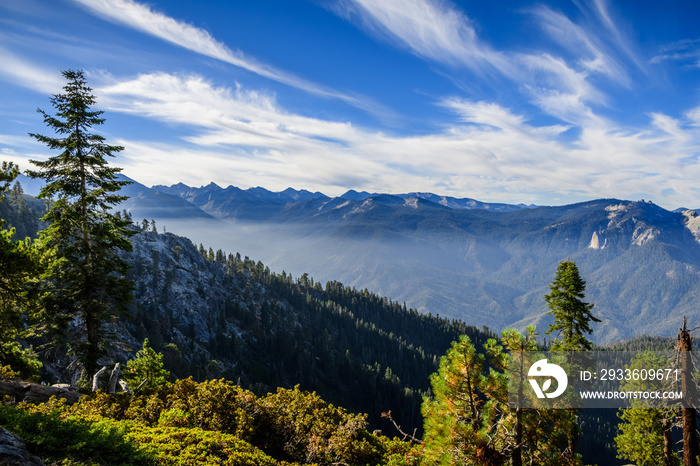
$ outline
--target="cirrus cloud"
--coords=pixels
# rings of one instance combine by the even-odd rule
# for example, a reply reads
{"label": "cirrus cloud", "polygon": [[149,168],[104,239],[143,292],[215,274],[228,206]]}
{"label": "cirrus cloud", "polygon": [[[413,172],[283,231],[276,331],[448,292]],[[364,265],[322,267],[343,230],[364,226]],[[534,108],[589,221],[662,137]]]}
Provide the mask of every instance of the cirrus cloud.
{"label": "cirrus cloud", "polygon": [[[399,136],[357,127],[345,122],[331,121],[299,115],[282,108],[272,96],[238,86],[234,88],[217,87],[196,75],[184,76],[159,73],[142,75],[98,88],[103,104],[112,110],[179,125],[187,149],[173,142],[165,145],[143,141],[122,141],[127,148],[126,154],[140,173],[161,173],[158,168],[167,156],[169,170],[187,173],[187,166],[205,156],[207,166],[216,168],[199,174],[188,182],[245,185],[251,177],[269,187],[282,189],[291,185],[337,194],[349,188],[398,192],[408,185],[416,190],[433,191],[443,186],[454,192],[470,192],[476,197],[497,201],[515,202],[527,198],[537,202],[552,198],[569,201],[600,197],[630,197],[647,191],[669,204],[683,201],[661,192],[672,188],[677,192],[691,192],[700,173],[700,163],[693,157],[700,143],[700,132],[688,122],[678,121],[662,114],[651,114],[647,127],[634,129],[616,128],[609,120],[585,127],[574,141],[563,142],[560,136],[570,128],[564,125],[534,126],[526,118],[492,102],[477,102],[456,98],[445,99],[439,104],[461,121],[437,133],[420,136]],[[153,178],[141,181],[160,182]],[[665,163],[659,164],[660,153]],[[346,185],[350,177],[354,185]]]}
{"label": "cirrus cloud", "polygon": [[337,91],[304,79],[293,74],[262,63],[238,50],[232,50],[223,43],[217,40],[206,30],[177,20],[162,13],[153,10],[147,5],[131,0],[73,0],[73,1],[106,20],[127,26],[189,50],[241,68],[261,76],[310,93],[324,97],[338,99],[358,108],[379,114],[386,114],[387,110],[367,98]]}

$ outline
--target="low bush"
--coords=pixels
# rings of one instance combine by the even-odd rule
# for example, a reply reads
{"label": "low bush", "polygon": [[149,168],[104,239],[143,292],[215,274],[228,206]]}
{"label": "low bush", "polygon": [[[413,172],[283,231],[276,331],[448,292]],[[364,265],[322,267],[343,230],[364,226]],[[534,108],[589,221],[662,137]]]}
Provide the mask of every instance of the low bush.
{"label": "low bush", "polygon": [[65,416],[60,409],[35,409],[29,405],[16,407],[10,406],[0,406],[0,425],[22,438],[30,452],[48,462],[63,462],[67,464],[82,465],[138,466],[155,464],[153,457],[126,438],[128,428],[108,419],[103,419],[96,422]]}
{"label": "low bush", "polygon": [[209,431],[198,428],[157,427],[133,426],[125,437],[140,447],[144,448],[154,456],[158,465],[197,466],[201,465],[262,466],[274,466],[278,464],[276,460],[244,441],[233,435]]}
{"label": "low bush", "polygon": [[420,448],[401,441],[371,434],[366,429],[366,415],[349,413],[345,409],[327,403],[314,392],[279,388],[276,393],[260,397],[225,380],[212,380],[200,383],[185,379],[158,387],[150,388],[135,396],[124,394],[109,395],[99,392],[81,397],[79,402],[71,406],[55,399],[44,405],[3,406],[0,415],[0,423],[24,438],[30,450],[39,456],[54,461],[58,459],[81,462],[63,464],[110,465],[154,464],[163,465],[218,464],[265,465],[294,463],[325,464],[415,466],[420,455]]}
{"label": "low bush", "polygon": [[364,464],[378,464],[382,454],[378,438],[365,431],[367,415],[348,413],[344,408],[336,407],[322,400],[315,392],[311,393],[302,391],[297,386],[293,390],[280,388],[275,393],[260,399],[260,405],[264,408],[266,427],[271,433],[266,437],[264,449],[279,458],[303,462]]}
{"label": "low bush", "polygon": [[[254,394],[222,379],[198,383],[189,378],[147,390],[142,394],[135,396],[124,394],[108,395],[99,392],[82,398],[81,402],[67,409],[69,413],[91,419],[105,417],[118,420],[131,420],[148,426],[165,425],[181,427],[198,427],[206,430],[217,431],[234,435],[249,442],[258,429],[261,416],[261,409]],[[177,413],[184,413],[178,417]]]}

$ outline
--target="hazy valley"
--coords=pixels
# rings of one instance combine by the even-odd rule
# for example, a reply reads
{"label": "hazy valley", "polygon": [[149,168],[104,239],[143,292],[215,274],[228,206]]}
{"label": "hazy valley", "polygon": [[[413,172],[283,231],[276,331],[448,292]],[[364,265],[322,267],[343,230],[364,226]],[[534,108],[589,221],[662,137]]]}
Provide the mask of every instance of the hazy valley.
{"label": "hazy valley", "polygon": [[536,324],[541,328],[548,326],[543,298],[558,263],[566,258],[576,261],[587,284],[587,299],[596,305],[595,314],[604,321],[596,325],[593,339],[600,344],[644,334],[674,335],[683,316],[700,317],[696,302],[700,292],[700,220],[694,210],[668,211],[648,201],[605,199],[558,207],[492,204],[415,193],[397,196],[351,192],[337,198],[292,189],[276,194],[261,188],[245,190],[213,185],[195,188],[183,185],[147,187],[136,183],[125,190],[131,198],[123,205],[137,219],[145,218],[205,245],[242,253],[261,260],[274,270],[289,272],[298,277],[305,272],[319,281],[337,280],[359,289],[366,288],[424,312],[462,320],[471,325],[497,330]]}

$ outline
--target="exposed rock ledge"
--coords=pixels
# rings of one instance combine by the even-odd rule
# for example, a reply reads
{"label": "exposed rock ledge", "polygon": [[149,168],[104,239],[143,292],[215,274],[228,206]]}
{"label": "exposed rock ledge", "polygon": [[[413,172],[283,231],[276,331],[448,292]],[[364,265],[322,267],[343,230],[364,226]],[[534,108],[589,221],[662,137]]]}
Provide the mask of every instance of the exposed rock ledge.
{"label": "exposed rock ledge", "polygon": [[692,210],[688,210],[681,212],[684,217],[684,224],[691,233],[696,240],[700,243],[700,217],[696,211]]}
{"label": "exposed rock ledge", "polygon": [[606,247],[607,243],[607,238],[604,238],[602,244],[601,243],[600,236],[599,238],[598,232],[594,231],[590,242],[588,246],[589,249],[603,249]]}
{"label": "exposed rock ledge", "polygon": [[18,437],[5,429],[0,427],[0,466],[45,466],[37,457],[32,455],[26,450],[26,446],[22,440]]}

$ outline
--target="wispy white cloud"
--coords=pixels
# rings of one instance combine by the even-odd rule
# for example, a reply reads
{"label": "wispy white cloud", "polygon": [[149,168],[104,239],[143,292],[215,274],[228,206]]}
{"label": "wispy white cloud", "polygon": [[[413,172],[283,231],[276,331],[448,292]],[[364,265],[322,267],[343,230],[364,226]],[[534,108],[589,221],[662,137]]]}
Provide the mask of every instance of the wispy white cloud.
{"label": "wispy white cloud", "polygon": [[98,88],[104,104],[114,110],[153,117],[163,121],[190,125],[201,129],[197,136],[189,136],[188,140],[205,145],[233,145],[275,149],[284,148],[285,144],[309,138],[322,138],[326,140],[342,140],[351,139],[356,135],[350,124],[330,122],[288,113],[278,107],[272,95],[250,90],[214,87],[199,76],[179,76],[162,73],[141,75],[135,79]]}
{"label": "wispy white cloud", "polygon": [[659,53],[650,60],[650,63],[655,64],[670,60],[680,62],[690,67],[700,68],[700,38],[696,39],[688,39],[679,41],[669,44],[667,44],[660,48]]}
{"label": "wispy white cloud", "polygon": [[0,66],[0,76],[2,76],[7,80],[26,88],[45,93],[54,93],[62,88],[64,83],[61,76],[60,72],[52,69],[50,70],[35,64],[19,57],[2,47],[0,47],[0,62],[2,62],[2,66]]}
{"label": "wispy white cloud", "polygon": [[357,19],[373,33],[383,35],[397,41],[419,56],[451,65],[465,65],[477,70],[483,71],[490,67],[507,73],[510,65],[505,56],[480,42],[475,31],[466,15],[445,2],[432,0],[343,0],[336,9],[350,19]]}
{"label": "wispy white cloud", "polygon": [[519,128],[523,126],[524,117],[512,114],[511,112],[496,104],[487,102],[473,102],[455,98],[449,98],[444,100],[441,104],[460,116],[461,121],[469,123],[480,124],[490,126],[494,128]]}
{"label": "wispy white cloud", "polygon": [[587,80],[589,72],[572,69],[564,60],[547,54],[541,55],[522,55],[518,57],[523,67],[527,72],[527,77],[522,80],[523,89],[529,94],[532,102],[547,113],[563,121],[581,126],[588,126],[600,120],[591,109],[590,103],[605,104],[607,97]]}
{"label": "wispy white cloud", "polygon": [[625,43],[624,37],[613,22],[604,2],[599,0],[594,6],[596,13],[605,24],[592,30],[575,23],[564,15],[545,6],[540,6],[524,11],[532,14],[536,22],[549,37],[563,47],[565,54],[558,56],[551,50],[498,50],[480,40],[470,18],[449,1],[427,0],[340,0],[336,10],[352,21],[359,21],[371,32],[389,37],[423,58],[451,65],[460,64],[466,65],[482,74],[495,71],[515,83],[531,102],[546,112],[568,123],[580,124],[584,121],[598,120],[592,109],[593,105],[608,105],[609,97],[590,79],[594,76],[604,76],[623,88],[631,88],[631,79],[623,63],[596,33],[604,31],[607,39],[611,34],[618,43]]}
{"label": "wispy white cloud", "polygon": [[685,116],[689,122],[690,125],[696,127],[700,127],[700,107],[696,107],[686,112]]}
{"label": "wispy white cloud", "polygon": [[680,121],[667,115],[659,113],[652,113],[650,116],[652,125],[668,136],[669,140],[680,146],[691,141],[692,139],[692,135],[682,127]]}
{"label": "wispy white cloud", "polygon": [[337,91],[301,78],[292,73],[284,71],[260,62],[238,50],[232,50],[223,43],[217,40],[206,30],[177,20],[162,13],[153,10],[147,5],[131,0],[72,0],[95,14],[109,21],[121,24],[151,35],[199,54],[225,62],[278,82],[319,96],[341,100],[353,106],[375,113],[386,113],[386,109],[381,108],[378,104],[366,98]]}
{"label": "wispy white cloud", "polygon": [[594,109],[611,106],[615,98],[609,94],[609,89],[603,90],[597,77],[604,77],[620,89],[632,89],[633,82],[626,63],[630,62],[620,57],[620,51],[636,64],[640,62],[624,35],[614,22],[604,0],[595,0],[584,5],[576,2],[583,11],[590,6],[597,21],[585,25],[574,23],[569,17],[544,5],[527,10],[547,36],[562,48],[560,55],[556,55],[554,50],[522,52],[513,56],[521,66],[521,73],[518,78],[523,90],[530,96],[531,102],[552,116],[584,128],[610,128],[616,125],[598,115]]}
{"label": "wispy white cloud", "polygon": [[[110,110],[129,113],[189,127],[191,131],[182,131],[182,138],[186,143],[163,150],[157,147],[151,151],[157,156],[147,158],[138,163],[152,166],[147,172],[152,172],[161,160],[160,155],[172,150],[176,153],[183,154],[183,158],[172,157],[169,163],[171,169],[184,169],[184,164],[203,158],[207,161],[197,166],[215,166],[208,173],[205,168],[198,176],[213,179],[226,184],[236,181],[243,184],[253,175],[256,183],[270,182],[277,187],[282,179],[297,180],[303,185],[320,184],[325,188],[332,187],[348,173],[342,168],[351,165],[366,174],[381,170],[382,166],[351,149],[365,136],[348,123],[327,121],[302,116],[284,111],[271,95],[238,87],[234,89],[215,87],[198,76],[178,76],[160,73],[146,75],[97,88],[103,103]],[[143,153],[142,148],[150,143],[141,141],[135,146],[140,148],[136,153]],[[127,146],[127,155],[134,154],[133,149]]]}
{"label": "wispy white cloud", "polygon": [[[700,163],[693,159],[700,141],[697,128],[658,113],[653,115],[645,128],[623,130],[603,121],[587,121],[575,141],[560,142],[560,137],[569,127],[560,125],[534,126],[526,118],[492,102],[476,102],[455,98],[443,100],[440,105],[455,115],[456,122],[441,132],[420,136],[397,136],[361,128],[346,123],[307,117],[285,111],[272,96],[238,87],[233,89],[217,87],[197,76],[178,76],[161,73],[140,76],[97,88],[104,104],[113,111],[125,112],[178,125],[184,142],[124,141],[127,174],[138,172],[141,181],[159,183],[166,178],[190,182],[246,185],[251,182],[281,189],[291,185],[337,194],[349,188],[394,192],[410,189],[443,192],[445,184],[454,193],[490,200],[513,202],[573,201],[599,197],[629,197],[643,193],[670,206],[694,201],[661,192],[672,187],[676,193],[690,193],[700,173]],[[192,166],[205,167],[193,174]]]}
{"label": "wispy white cloud", "polygon": [[[610,53],[606,52],[598,33],[587,30],[571,21],[568,17],[545,6],[540,6],[533,11],[543,30],[554,40],[563,46],[574,56],[577,63],[580,68],[589,72],[604,75],[621,85],[629,87],[631,83],[629,76],[619,61]],[[604,17],[607,24],[611,21],[607,13]]]}
{"label": "wispy white cloud", "polygon": [[[624,52],[629,59],[642,71],[646,71],[644,60],[641,59],[638,52],[629,38],[620,25],[618,20],[614,18],[610,11],[607,0],[593,0],[592,5],[595,12],[601,23],[608,32],[609,42],[616,44],[616,49]],[[603,36],[599,32],[597,36]]]}
{"label": "wispy white cloud", "polygon": [[36,147],[38,143],[36,140],[28,135],[0,134],[0,145],[6,145],[25,148],[28,147]]}

